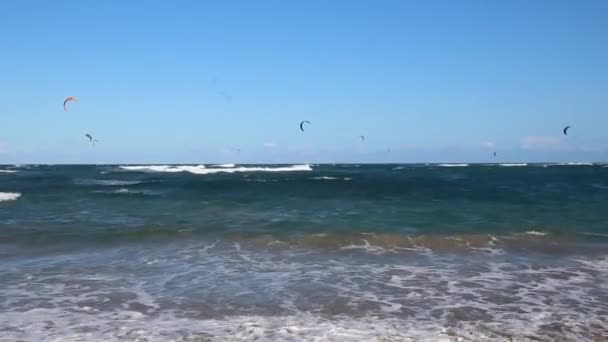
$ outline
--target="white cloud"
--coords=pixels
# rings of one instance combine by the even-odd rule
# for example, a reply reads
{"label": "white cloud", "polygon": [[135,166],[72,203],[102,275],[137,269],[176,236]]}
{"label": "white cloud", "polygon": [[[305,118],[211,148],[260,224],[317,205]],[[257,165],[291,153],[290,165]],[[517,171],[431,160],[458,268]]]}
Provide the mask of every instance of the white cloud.
{"label": "white cloud", "polygon": [[482,144],[483,147],[489,149],[493,149],[495,146],[496,145],[492,142],[488,141]]}
{"label": "white cloud", "polygon": [[562,145],[562,141],[558,137],[550,136],[527,136],[523,138],[522,137],[521,146],[523,149],[532,150],[553,149],[557,149]]}
{"label": "white cloud", "polygon": [[272,142],[267,142],[263,144],[264,147],[269,148],[276,148],[277,146],[278,145]]}

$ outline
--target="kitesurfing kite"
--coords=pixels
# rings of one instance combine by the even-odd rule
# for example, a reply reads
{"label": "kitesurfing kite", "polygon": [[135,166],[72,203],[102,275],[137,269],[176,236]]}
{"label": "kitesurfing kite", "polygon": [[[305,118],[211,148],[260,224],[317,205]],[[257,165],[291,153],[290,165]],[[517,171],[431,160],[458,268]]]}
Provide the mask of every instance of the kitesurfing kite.
{"label": "kitesurfing kite", "polygon": [[493,152],[493,156],[496,157],[497,155],[497,153],[495,152]]}
{"label": "kitesurfing kite", "polygon": [[361,141],[365,141],[366,137],[365,139],[365,136],[361,135],[360,137]]}
{"label": "kitesurfing kite", "polygon": [[304,132],[304,124],[307,123],[307,124],[311,124],[310,121],[306,120],[304,121],[302,121],[299,126],[301,131]]}
{"label": "kitesurfing kite", "polygon": [[232,97],[230,93],[227,92],[222,90],[223,91],[219,91],[219,95],[224,98],[224,99],[226,102],[230,102],[232,101]]}
{"label": "kitesurfing kite", "polygon": [[98,140],[93,138],[92,135],[87,133],[86,135],[85,133],[85,137],[90,140],[88,141],[92,143],[95,144],[97,141],[98,143]]}
{"label": "kitesurfing kite", "polygon": [[67,111],[67,106],[68,102],[74,101],[78,101],[77,98],[73,97],[70,96],[65,99],[63,103],[63,107],[64,111],[68,112]]}
{"label": "kitesurfing kite", "polygon": [[569,129],[571,126],[566,126],[565,128],[564,126],[563,133],[564,135],[568,135],[567,133]]}

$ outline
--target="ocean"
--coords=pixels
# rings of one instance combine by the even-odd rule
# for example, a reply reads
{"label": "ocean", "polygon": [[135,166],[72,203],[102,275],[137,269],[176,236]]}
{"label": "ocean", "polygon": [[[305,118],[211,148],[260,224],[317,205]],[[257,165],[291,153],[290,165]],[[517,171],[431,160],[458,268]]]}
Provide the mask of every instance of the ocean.
{"label": "ocean", "polygon": [[603,341],[608,340],[608,166],[582,164],[237,165],[0,165],[0,341]]}

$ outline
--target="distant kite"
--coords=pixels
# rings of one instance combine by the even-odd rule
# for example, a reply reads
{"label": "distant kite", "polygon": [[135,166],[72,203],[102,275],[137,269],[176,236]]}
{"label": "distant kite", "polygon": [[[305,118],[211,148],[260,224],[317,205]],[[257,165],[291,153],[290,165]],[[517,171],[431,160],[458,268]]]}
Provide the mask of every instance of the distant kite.
{"label": "distant kite", "polygon": [[366,140],[365,136],[361,135],[360,137],[361,141],[365,141]]}
{"label": "distant kite", "polygon": [[78,101],[77,98],[73,97],[69,96],[71,97],[68,97],[64,100],[63,105],[64,111],[68,112],[67,111],[67,106],[68,102],[74,101]]}
{"label": "distant kite", "polygon": [[225,101],[227,102],[231,102],[232,100],[232,96],[231,94],[227,92],[222,90],[223,91],[219,91],[219,95],[224,98]]}
{"label": "distant kite", "polygon": [[311,122],[307,120],[303,121],[302,121],[299,126],[301,131],[304,132],[304,125],[305,123],[310,124],[311,124]]}
{"label": "distant kite", "polygon": [[97,141],[98,143],[98,140],[93,138],[92,135],[87,133],[86,135],[85,133],[85,137],[90,140],[88,141],[92,143],[95,144]]}
{"label": "distant kite", "polygon": [[496,157],[497,156],[497,152],[493,152],[493,156]]}
{"label": "distant kite", "polygon": [[567,133],[569,129],[571,126],[566,126],[565,128],[564,126],[563,133],[564,135],[568,135]]}

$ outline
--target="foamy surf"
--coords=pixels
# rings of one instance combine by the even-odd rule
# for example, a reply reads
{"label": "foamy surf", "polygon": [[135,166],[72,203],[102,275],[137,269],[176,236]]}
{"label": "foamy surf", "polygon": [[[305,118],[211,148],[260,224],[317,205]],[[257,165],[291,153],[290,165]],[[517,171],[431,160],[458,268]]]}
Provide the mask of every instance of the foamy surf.
{"label": "foamy surf", "polygon": [[212,167],[223,168],[233,168],[237,165],[229,163],[227,164],[222,164],[212,165]]}
{"label": "foamy surf", "polygon": [[[6,299],[0,311],[0,326],[7,341],[31,340],[74,341],[86,340],[121,341],[193,341],[202,338],[206,341],[530,341],[558,340],[579,341],[600,341],[605,329],[605,290],[597,283],[608,268],[608,257],[577,255],[565,260],[506,258],[500,255],[485,254],[475,258],[462,257],[452,254],[430,254],[396,258],[364,240],[337,253],[292,249],[288,252],[269,249],[260,250],[246,242],[209,240],[183,243],[95,250],[88,249],[71,254],[41,258],[37,254],[33,262],[9,261],[0,294]],[[361,258],[358,249],[373,253],[369,258]],[[106,266],[109,261],[120,263],[121,269]]]}
{"label": "foamy surf", "polygon": [[14,170],[4,170],[0,169],[0,173],[15,173],[18,171]]}
{"label": "foamy surf", "polygon": [[120,166],[121,169],[128,171],[151,172],[165,172],[169,173],[186,172],[203,175],[208,174],[225,173],[248,172],[299,172],[312,171],[310,164],[303,164],[301,165],[296,165],[273,167],[243,167],[221,168],[207,168],[203,165],[193,166],[177,166],[161,165],[139,166]]}
{"label": "foamy surf", "polygon": [[21,198],[21,193],[5,192],[0,192],[0,202],[5,201],[10,201],[18,199],[20,196]]}

